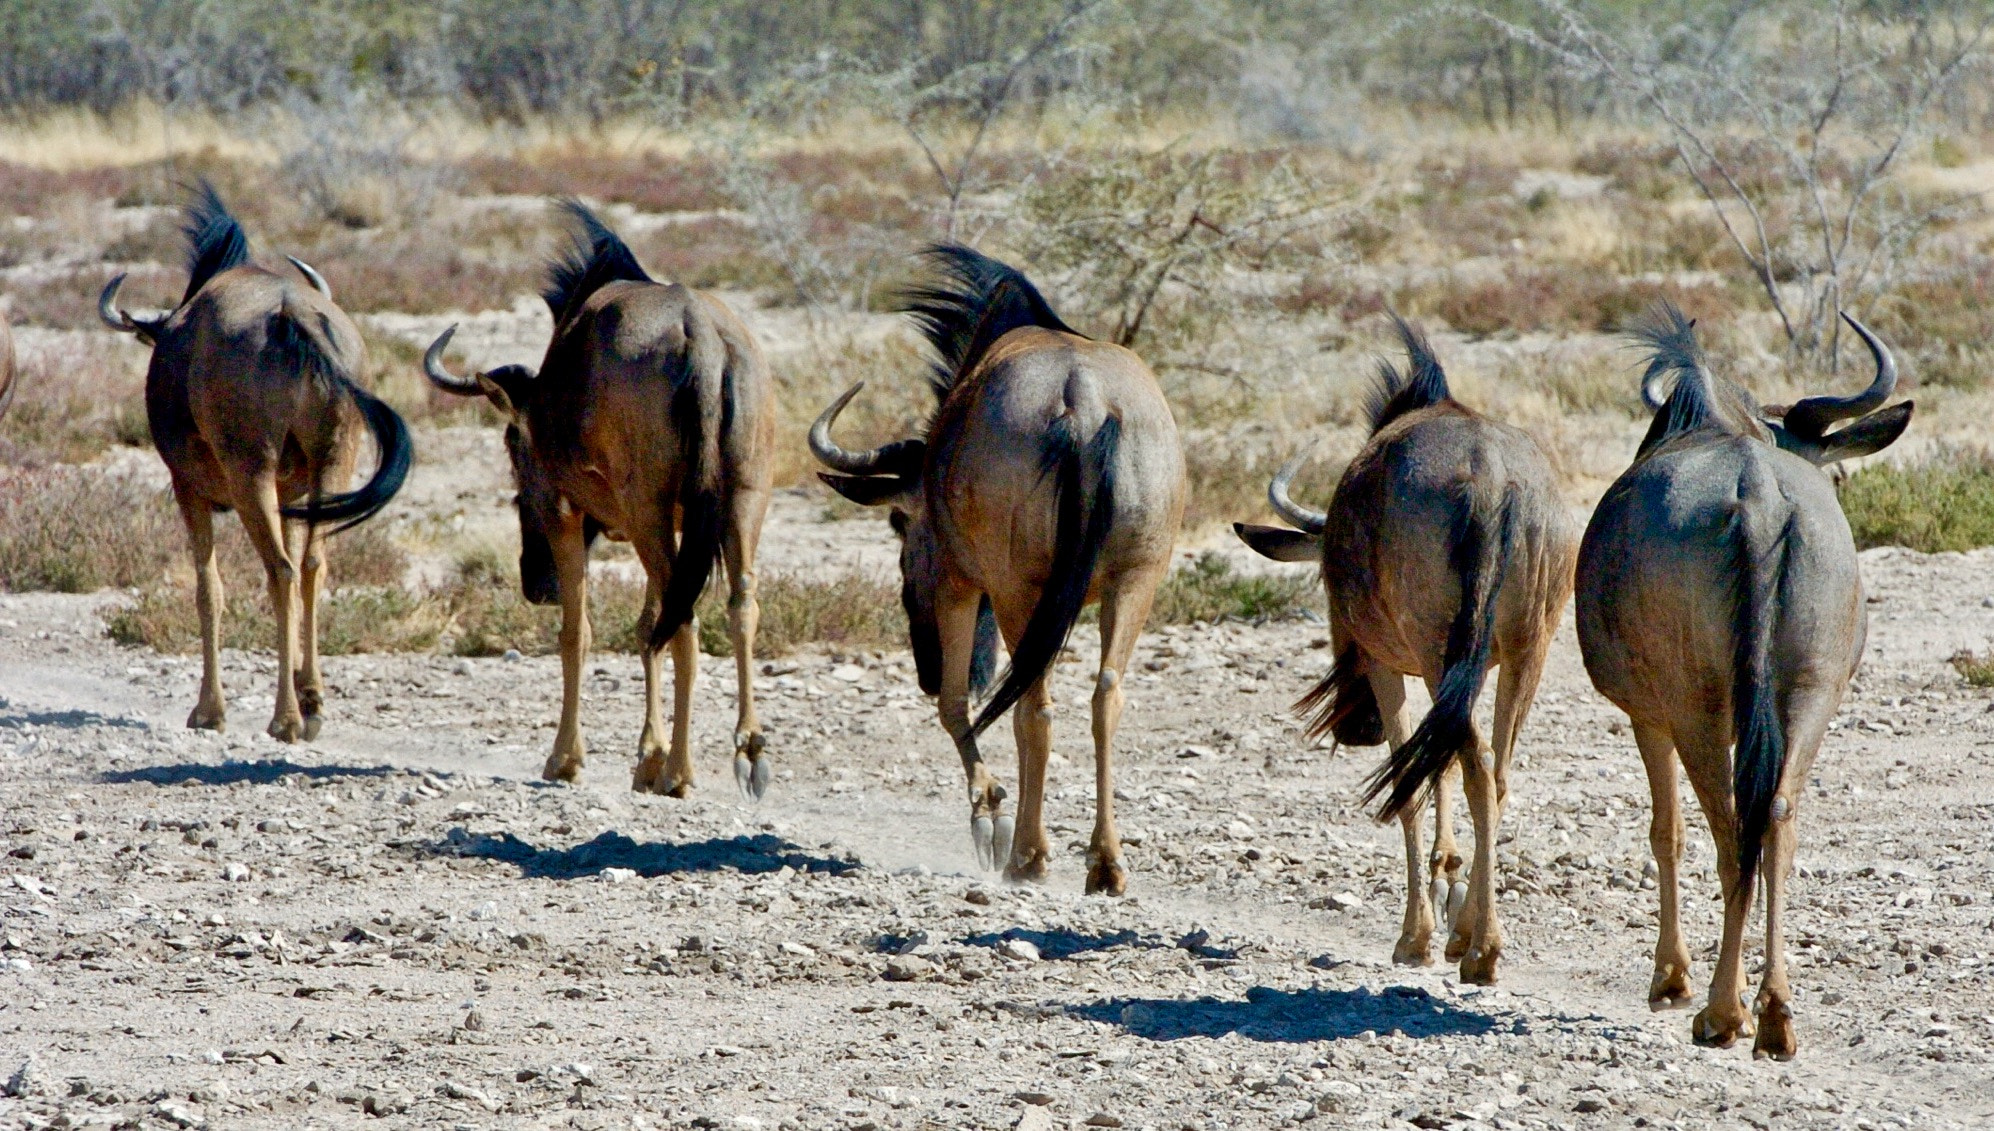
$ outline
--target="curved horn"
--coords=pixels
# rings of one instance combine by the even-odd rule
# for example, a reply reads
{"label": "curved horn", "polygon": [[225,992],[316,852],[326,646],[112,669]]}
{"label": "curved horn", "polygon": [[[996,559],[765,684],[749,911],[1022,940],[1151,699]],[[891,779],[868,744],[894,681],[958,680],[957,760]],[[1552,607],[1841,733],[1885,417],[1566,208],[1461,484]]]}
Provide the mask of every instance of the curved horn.
{"label": "curved horn", "polygon": [[1290,495],[1290,484],[1300,469],[1308,460],[1320,441],[1312,441],[1296,452],[1276,473],[1269,483],[1267,497],[1274,510],[1285,520],[1307,533],[1318,536],[1325,528],[1327,517],[1325,512],[1313,510],[1296,503]]}
{"label": "curved horn", "polygon": [[426,350],[423,360],[423,369],[430,382],[443,391],[457,395],[480,395],[483,390],[475,378],[460,378],[450,373],[443,365],[443,354],[457,327],[452,323]]}
{"label": "curved horn", "polygon": [[1898,376],[1897,366],[1888,348],[1861,322],[1846,312],[1840,312],[1841,316],[1863,341],[1871,354],[1876,367],[1876,374],[1870,386],[1861,393],[1846,397],[1824,396],[1803,399],[1789,409],[1785,417],[1785,428],[1797,436],[1817,439],[1822,437],[1830,425],[1838,421],[1866,415],[1881,406],[1893,394]]}
{"label": "curved horn", "polygon": [[321,274],[310,265],[297,257],[286,255],[288,260],[300,273],[304,275],[312,287],[329,300],[333,297],[332,291],[328,283]]}
{"label": "curved horn", "polygon": [[138,328],[134,319],[128,314],[116,307],[117,296],[127,277],[127,273],[119,273],[111,279],[101,292],[98,302],[98,310],[101,318],[110,328],[123,332],[136,332]]}
{"label": "curved horn", "polygon": [[810,429],[808,439],[811,452],[820,462],[838,472],[853,475],[872,475],[881,471],[890,446],[855,453],[842,447],[831,440],[830,427],[841,412],[866,385],[862,381],[856,383],[822,412],[816,419]]}
{"label": "curved horn", "polygon": [[1666,371],[1651,370],[1642,380],[1640,392],[1642,401],[1650,411],[1659,411],[1666,405],[1667,397],[1662,388]]}

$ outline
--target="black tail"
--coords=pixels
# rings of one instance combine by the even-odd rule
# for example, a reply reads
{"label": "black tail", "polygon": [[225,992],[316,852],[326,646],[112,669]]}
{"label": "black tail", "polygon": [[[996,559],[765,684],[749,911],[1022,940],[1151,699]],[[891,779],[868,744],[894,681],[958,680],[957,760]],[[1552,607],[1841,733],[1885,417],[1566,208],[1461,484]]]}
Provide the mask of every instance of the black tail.
{"label": "black tail", "polygon": [[674,393],[672,410],[680,446],[681,478],[679,505],[681,520],[678,546],[672,560],[671,575],[663,593],[659,615],[650,632],[649,647],[653,652],[663,648],[691,618],[721,552],[723,512],[723,470],[719,443],[729,421],[731,397],[726,386],[726,348],[716,328],[694,307],[687,326],[686,373]]}
{"label": "black tail", "polygon": [[1478,740],[1472,716],[1490,665],[1501,582],[1512,553],[1516,489],[1508,487],[1492,516],[1467,499],[1452,539],[1452,568],[1461,581],[1461,601],[1447,641],[1442,677],[1431,709],[1405,744],[1393,751],[1366,782],[1366,803],[1388,793],[1379,819],[1392,819],[1423,798],[1460,754],[1473,751]]}
{"label": "black tail", "polygon": [[[1119,446],[1121,421],[1110,415],[1092,439],[1083,444],[1067,416],[1065,426],[1054,429],[1048,438],[1047,459],[1056,466],[1058,507],[1054,558],[1049,579],[1013,652],[1008,669],[971,728],[970,737],[975,737],[1009,710],[1051,668],[1081,612],[1113,520],[1115,489],[1114,461]],[[1086,485],[1095,484],[1090,496]]]}
{"label": "black tail", "polygon": [[314,524],[337,523],[329,533],[337,533],[367,520],[384,508],[400,490],[412,463],[413,449],[411,436],[402,418],[387,404],[355,384],[342,382],[373,433],[379,450],[379,463],[373,476],[359,490],[316,500],[305,506],[284,508],[282,512],[286,518],[301,519]]}
{"label": "black tail", "polygon": [[1349,644],[1338,654],[1329,673],[1294,706],[1294,712],[1309,719],[1306,736],[1311,742],[1320,740],[1324,735],[1333,735],[1339,745],[1361,747],[1379,745],[1385,741],[1381,710],[1365,668],[1362,654],[1354,644]]}
{"label": "black tail", "polygon": [[1736,535],[1733,708],[1736,743],[1733,760],[1733,784],[1738,836],[1739,892],[1750,891],[1758,867],[1763,840],[1771,822],[1771,811],[1785,767],[1787,745],[1772,669],[1772,638],[1794,526],[1794,514],[1790,509],[1772,544],[1755,549],[1742,513]]}

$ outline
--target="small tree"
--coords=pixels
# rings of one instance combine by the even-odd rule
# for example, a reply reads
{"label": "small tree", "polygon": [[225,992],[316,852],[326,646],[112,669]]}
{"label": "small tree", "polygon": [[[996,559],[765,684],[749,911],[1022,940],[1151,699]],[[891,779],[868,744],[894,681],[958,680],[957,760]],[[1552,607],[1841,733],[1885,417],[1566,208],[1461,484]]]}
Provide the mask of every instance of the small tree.
{"label": "small tree", "polygon": [[1983,47],[1994,16],[1987,7],[1920,0],[1891,4],[1732,3],[1705,25],[1681,23],[1647,30],[1632,20],[1608,32],[1566,0],[1536,0],[1544,18],[1528,26],[1481,7],[1472,13],[1518,40],[1551,52],[1580,77],[1604,82],[1629,104],[1663,124],[1681,170],[1705,199],[1780,320],[1790,352],[1836,364],[1840,330],[1837,309],[1863,307],[1894,280],[1899,263],[1923,234],[1967,203],[1964,197],[1934,198],[1909,191],[1897,180],[1906,155],[1932,125],[1935,107],[1966,73],[1984,61]]}

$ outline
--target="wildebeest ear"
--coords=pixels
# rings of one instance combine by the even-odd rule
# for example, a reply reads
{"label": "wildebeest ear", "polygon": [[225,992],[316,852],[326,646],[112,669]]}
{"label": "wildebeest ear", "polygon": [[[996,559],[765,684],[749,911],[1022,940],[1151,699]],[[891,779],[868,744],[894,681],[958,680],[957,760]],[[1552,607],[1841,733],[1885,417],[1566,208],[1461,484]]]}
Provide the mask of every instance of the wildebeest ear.
{"label": "wildebeest ear", "polygon": [[1895,442],[1907,428],[1913,414],[1914,402],[1906,401],[1870,414],[1818,441],[1801,440],[1777,424],[1772,425],[1779,446],[1801,456],[1818,466],[1825,466],[1845,460],[1874,454]]}
{"label": "wildebeest ear", "polygon": [[1287,528],[1245,523],[1234,523],[1235,532],[1249,547],[1265,557],[1281,562],[1306,562],[1319,560],[1322,554],[1320,536]]}
{"label": "wildebeest ear", "polygon": [[819,478],[846,499],[863,506],[873,506],[887,504],[911,490],[912,483],[909,479],[898,476],[850,476],[819,472]]}
{"label": "wildebeest ear", "polygon": [[534,380],[534,373],[524,366],[514,364],[479,373],[476,379],[482,391],[499,411],[508,416],[514,416],[524,409]]}

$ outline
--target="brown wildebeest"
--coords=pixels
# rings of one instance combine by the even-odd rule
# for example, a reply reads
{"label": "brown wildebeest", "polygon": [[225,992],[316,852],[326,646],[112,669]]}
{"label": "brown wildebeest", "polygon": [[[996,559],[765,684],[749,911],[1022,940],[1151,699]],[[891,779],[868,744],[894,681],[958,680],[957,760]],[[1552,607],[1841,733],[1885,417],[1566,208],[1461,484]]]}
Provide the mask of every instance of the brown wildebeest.
{"label": "brown wildebeest", "polygon": [[1586,666],[1597,689],[1629,714],[1654,797],[1649,839],[1658,865],[1661,914],[1649,1003],[1659,1009],[1688,1003],[1690,957],[1678,927],[1677,878],[1684,829],[1677,799],[1677,753],[1712,830],[1725,903],[1722,943],[1706,1006],[1692,1023],[1697,1042],[1727,1046],[1754,1027],[1742,996],[1742,938],[1758,873],[1766,886],[1766,962],[1757,1007],[1755,1054],[1789,1059],[1797,1049],[1782,934],[1785,884],[1794,851],[1796,806],[1821,741],[1862,655],[1867,621],[1854,540],[1822,465],[1882,450],[1904,432],[1913,411],[1909,401],[1875,412],[1895,389],[1896,369],[1887,349],[1860,323],[1847,319],[1875,357],[1877,376],[1862,395],[1803,399],[1773,423],[1744,389],[1707,371],[1690,323],[1671,307],[1639,335],[1652,350],[1645,388],[1674,373],[1677,381],[1628,469],[1605,493],[1586,532],[1577,569],[1577,624]]}
{"label": "brown wildebeest", "polygon": [[[210,186],[202,182],[186,213],[190,279],[180,304],[169,312],[140,319],[115,307],[124,274],[112,279],[100,296],[100,314],[109,325],[154,346],[145,389],[149,425],[189,533],[197,575],[197,605],[202,626],[204,673],[199,697],[187,725],[222,730],[225,716],[218,657],[223,595],[214,553],[213,513],[235,509],[264,564],[277,628],[278,684],[270,735],[287,742],[317,737],[324,697],[318,659],[317,616],[325,563],[324,538],[377,514],[399,490],[413,457],[409,434],[398,414],[359,385],[364,356],[363,339],[319,275],[294,259],[310,286],[251,263],[245,234]],[[352,478],[363,429],[372,432],[379,450],[378,468],[362,487],[349,493],[328,493]]]}
{"label": "brown wildebeest", "polygon": [[[443,369],[442,356],[454,326],[429,347],[424,368],[436,386],[454,394],[484,394],[508,419],[505,436],[518,487],[522,588],[529,601],[562,605],[563,713],[544,774],[548,780],[575,780],[585,759],[578,712],[582,668],[590,642],[585,579],[589,546],[599,532],[631,543],[649,579],[638,633],[645,638],[646,709],[632,789],[684,798],[694,782],[690,737],[691,699],[699,659],[694,609],[717,559],[724,558],[730,585],[728,628],[737,670],[736,779],[745,793],[761,798],[771,773],[752,697],[753,644],[758,621],[754,559],[772,484],[774,385],[755,340],[730,310],[714,297],[677,284],[654,283],[619,237],[576,201],[560,204],[575,229],[574,243],[552,266],[544,297],[554,314],[555,331],[538,374],[513,364],[463,380]],[[662,743],[660,650],[670,642],[674,667],[674,711],[669,757]]]}
{"label": "brown wildebeest", "polygon": [[10,326],[4,306],[0,306],[0,419],[4,419],[14,397],[17,366]]}
{"label": "brown wildebeest", "polygon": [[[966,770],[974,845],[984,868],[1003,865],[1012,879],[1042,879],[1052,858],[1041,811],[1051,737],[1049,671],[1085,604],[1100,601],[1101,656],[1092,700],[1097,802],[1085,890],[1120,895],[1127,886],[1113,810],[1111,747],[1123,705],[1122,676],[1158,585],[1166,574],[1185,500],[1183,461],[1172,414],[1150,370],[1127,349],[1087,339],[1065,325],[1021,272],[965,247],[949,245],[927,252],[942,278],[911,293],[905,306],[940,357],[932,378],[940,403],[923,436],[863,452],[846,451],[829,438],[832,422],[864,385],[856,385],[823,411],[810,432],[811,451],[838,474],[822,478],[855,503],[889,506],[902,543],[903,596],[921,688],[932,695]],[[978,754],[977,736],[1014,704],[1020,792],[1015,825],[1002,811],[1006,796]],[[995,653],[989,611],[1011,648],[1011,667],[973,723],[969,695]]]}
{"label": "brown wildebeest", "polygon": [[[1404,373],[1385,363],[1370,404],[1371,439],[1345,470],[1326,514],[1302,507],[1289,498],[1289,483],[1308,450],[1289,462],[1269,485],[1270,502],[1302,531],[1238,524],[1238,533],[1254,549],[1279,561],[1320,560],[1328,596],[1335,664],[1296,709],[1313,716],[1309,734],[1351,745],[1390,744],[1390,758],[1369,778],[1367,802],[1389,793],[1380,818],[1398,817],[1403,827],[1408,881],[1407,907],[1394,961],[1426,965],[1437,909],[1453,912],[1446,957],[1459,960],[1462,981],[1493,984],[1503,940],[1496,917],[1495,848],[1511,757],[1570,587],[1576,538],[1541,450],[1526,433],[1477,414],[1451,397],[1443,371],[1422,335],[1396,321],[1410,364]],[[1475,836],[1474,863],[1462,892],[1445,780],[1462,766]],[[1499,666],[1492,744],[1484,744],[1471,716],[1491,666]],[[1408,736],[1403,675],[1421,676],[1434,696],[1434,707]],[[1419,818],[1430,794],[1436,809],[1436,846],[1430,861],[1422,852]]]}

